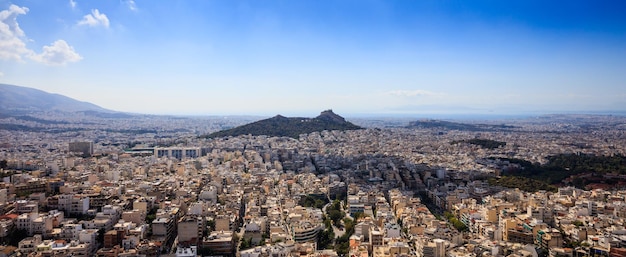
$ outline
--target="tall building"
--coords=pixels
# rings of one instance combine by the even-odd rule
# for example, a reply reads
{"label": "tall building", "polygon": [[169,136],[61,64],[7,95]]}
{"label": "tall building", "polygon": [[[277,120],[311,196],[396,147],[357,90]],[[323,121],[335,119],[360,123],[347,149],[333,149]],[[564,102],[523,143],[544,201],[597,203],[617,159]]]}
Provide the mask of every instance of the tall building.
{"label": "tall building", "polygon": [[445,243],[445,241],[441,239],[436,239],[431,242],[427,242],[423,247],[423,256],[426,257],[445,257],[446,248]]}
{"label": "tall building", "polygon": [[93,154],[93,142],[70,142],[69,145],[69,152],[77,153],[81,153],[84,156],[92,156]]}
{"label": "tall building", "polygon": [[189,158],[196,158],[201,156],[202,154],[201,148],[197,147],[190,147],[186,148],[182,147],[168,147],[164,148],[160,147],[161,148],[154,148],[154,155],[159,158],[162,157],[169,157],[178,159]]}

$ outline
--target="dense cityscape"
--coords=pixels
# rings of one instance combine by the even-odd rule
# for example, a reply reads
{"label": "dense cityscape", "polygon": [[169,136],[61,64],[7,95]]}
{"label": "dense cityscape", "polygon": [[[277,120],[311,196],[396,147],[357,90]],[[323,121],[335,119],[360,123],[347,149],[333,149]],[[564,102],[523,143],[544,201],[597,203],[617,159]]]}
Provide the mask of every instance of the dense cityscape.
{"label": "dense cityscape", "polygon": [[545,1],[267,0],[212,0],[157,1],[143,0],[0,0],[0,257],[568,257],[626,257],[626,1]]}
{"label": "dense cityscape", "polygon": [[[457,123],[486,129],[464,129],[426,125],[437,121],[421,120],[422,126],[408,126],[408,120],[365,118],[346,119],[365,129],[324,131],[302,134],[297,138],[248,135],[208,138],[203,135],[259,120],[254,117],[194,117],[148,116],[107,117],[57,113],[28,116],[6,116],[0,123],[17,125],[0,130],[0,162],[3,181],[0,185],[0,256],[374,256],[470,257],[478,256],[626,256],[626,176],[624,169],[626,117],[606,115],[550,115],[506,120],[464,121]],[[567,174],[562,181],[548,181],[539,177],[513,175],[530,167],[548,167],[555,156],[585,159],[587,172],[573,172],[577,167],[563,167]],[[593,168],[594,157],[618,158],[617,167],[605,162],[602,171]],[[507,184],[502,181],[513,177],[525,180]]]}

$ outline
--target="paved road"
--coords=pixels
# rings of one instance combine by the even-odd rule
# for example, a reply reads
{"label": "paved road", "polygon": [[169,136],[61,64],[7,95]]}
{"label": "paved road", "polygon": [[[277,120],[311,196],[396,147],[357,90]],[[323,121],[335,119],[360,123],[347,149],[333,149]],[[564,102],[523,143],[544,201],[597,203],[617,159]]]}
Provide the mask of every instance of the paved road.
{"label": "paved road", "polygon": [[245,226],[242,226],[239,231],[240,232],[234,231],[232,232],[237,235],[239,238],[239,240],[236,245],[235,254],[236,257],[240,257],[241,256],[240,249],[239,249],[245,233]]}
{"label": "paved road", "polygon": [[333,225],[332,225],[334,233],[336,237],[337,238],[343,236],[345,233],[345,229],[340,229],[336,227]]}

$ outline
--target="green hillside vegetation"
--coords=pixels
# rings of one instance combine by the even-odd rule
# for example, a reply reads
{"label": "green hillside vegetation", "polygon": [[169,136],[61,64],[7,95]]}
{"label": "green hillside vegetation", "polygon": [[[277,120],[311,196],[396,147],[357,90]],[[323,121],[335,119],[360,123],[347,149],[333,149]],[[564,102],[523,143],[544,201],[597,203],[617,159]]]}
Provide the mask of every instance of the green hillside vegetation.
{"label": "green hillside vegetation", "polygon": [[516,168],[504,170],[502,175],[530,178],[543,181],[549,184],[562,182],[566,178],[575,175],[586,173],[597,173],[602,174],[611,173],[626,174],[626,157],[622,155],[606,156],[600,156],[584,154],[561,154],[547,157],[548,162],[543,165],[535,164],[525,160],[519,159],[497,158],[520,166],[520,168]]}
{"label": "green hillside vegetation", "polygon": [[453,130],[468,131],[494,131],[509,130],[517,127],[514,126],[506,125],[502,124],[500,125],[480,124],[469,124],[438,120],[420,120],[416,121],[410,122],[407,128],[433,129]]}
{"label": "green hillside vegetation", "polygon": [[541,190],[555,192],[557,191],[557,187],[551,185],[543,181],[535,179],[525,177],[517,176],[503,176],[499,178],[490,178],[488,181],[489,184],[493,186],[501,186],[511,188],[518,188],[521,190],[529,192],[535,192]]}
{"label": "green hillside vegetation", "polygon": [[340,116],[335,114],[330,110],[322,112],[317,118],[290,118],[279,115],[271,118],[259,121],[234,128],[213,133],[206,136],[208,138],[225,137],[229,136],[250,135],[256,136],[261,135],[298,138],[300,134],[305,134],[327,130],[356,130],[362,128],[346,121]]}
{"label": "green hillside vegetation", "polygon": [[506,142],[497,141],[493,140],[485,139],[478,139],[474,138],[476,139],[462,140],[456,140],[451,142],[450,144],[455,145],[453,144],[465,143],[475,145],[477,145],[483,148],[490,149],[495,149],[506,145]]}
{"label": "green hillside vegetation", "polygon": [[602,173],[611,173],[613,172],[622,174],[626,174],[626,157],[622,155],[606,156],[601,156],[582,154],[562,154],[548,157],[548,161],[547,168],[554,170],[559,168],[563,168],[575,173],[591,172]]}

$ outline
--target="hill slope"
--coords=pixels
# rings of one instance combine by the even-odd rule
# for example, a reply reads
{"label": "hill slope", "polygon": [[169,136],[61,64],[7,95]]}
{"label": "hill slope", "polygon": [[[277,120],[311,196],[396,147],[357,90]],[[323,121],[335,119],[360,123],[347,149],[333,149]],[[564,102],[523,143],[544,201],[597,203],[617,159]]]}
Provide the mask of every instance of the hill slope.
{"label": "hill slope", "polygon": [[419,120],[408,123],[410,124],[405,128],[430,129],[455,130],[466,131],[497,131],[514,129],[516,127],[502,124],[501,125],[481,124],[471,124],[461,123],[439,120]]}
{"label": "hill slope", "polygon": [[17,114],[35,111],[50,111],[52,110],[70,112],[85,111],[110,112],[111,111],[90,103],[76,100],[62,95],[49,93],[44,91],[32,88],[4,84],[0,84],[0,112],[8,114]]}
{"label": "hill slope", "polygon": [[298,138],[300,134],[306,134],[319,131],[328,130],[356,130],[362,128],[346,121],[344,118],[332,112],[332,110],[322,111],[320,115],[314,118],[286,117],[280,115],[223,131],[216,132],[208,135],[209,138],[245,135],[259,135],[276,136],[280,137],[285,136],[294,138]]}

